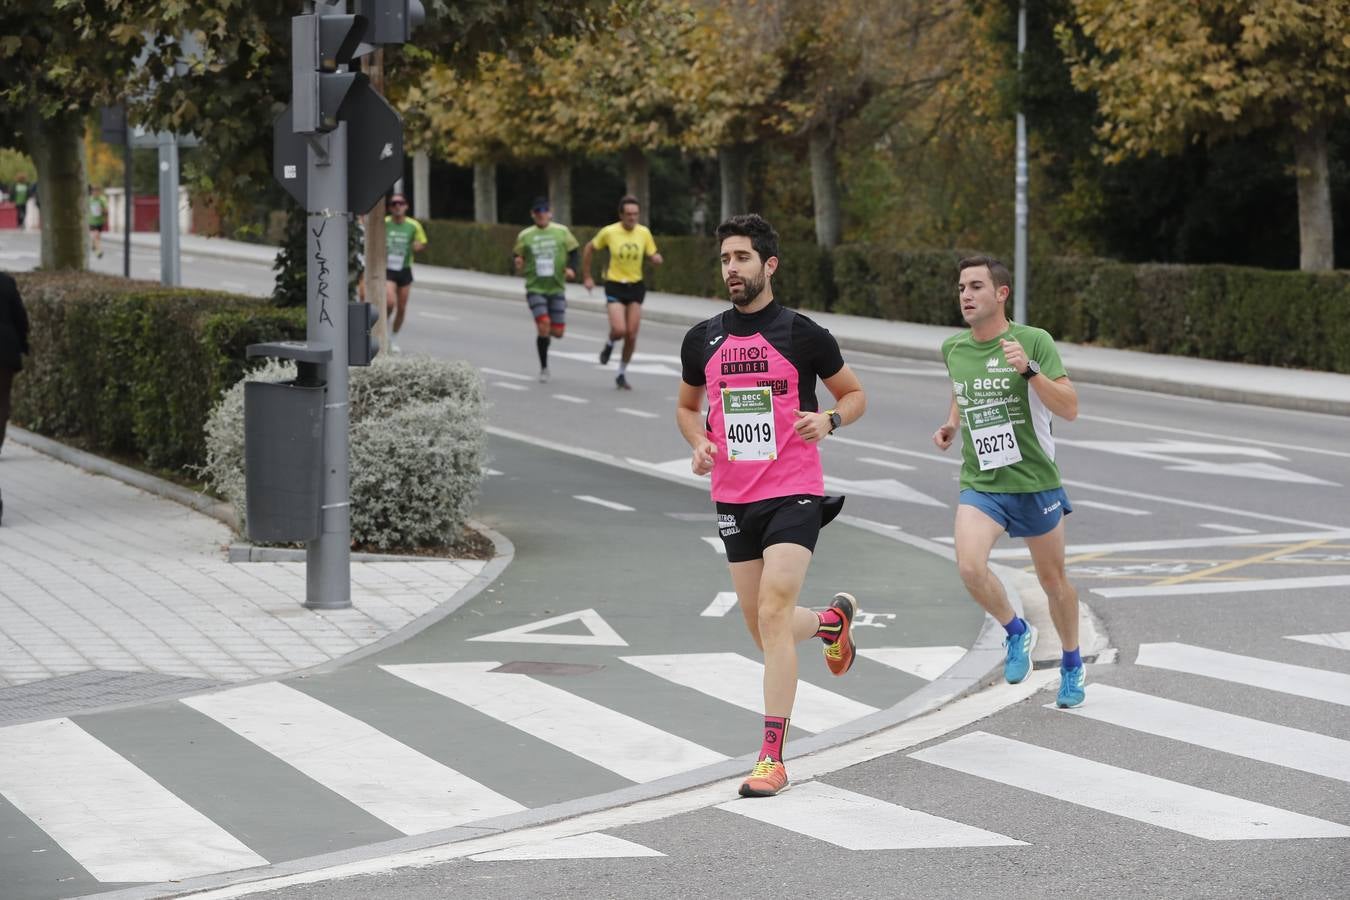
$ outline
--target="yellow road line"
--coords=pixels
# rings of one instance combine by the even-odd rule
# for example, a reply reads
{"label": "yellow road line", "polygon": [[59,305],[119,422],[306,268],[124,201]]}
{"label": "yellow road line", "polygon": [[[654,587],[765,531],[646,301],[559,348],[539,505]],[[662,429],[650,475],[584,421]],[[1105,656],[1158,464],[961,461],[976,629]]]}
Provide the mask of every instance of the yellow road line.
{"label": "yellow road line", "polygon": [[1193,581],[1220,573],[1271,559],[1277,556],[1293,553],[1319,546],[1327,541],[1324,539],[1315,539],[1291,547],[1287,546],[1261,554],[1243,559],[1237,560],[1207,569],[1158,581],[1154,586],[1160,586],[1178,584]]}

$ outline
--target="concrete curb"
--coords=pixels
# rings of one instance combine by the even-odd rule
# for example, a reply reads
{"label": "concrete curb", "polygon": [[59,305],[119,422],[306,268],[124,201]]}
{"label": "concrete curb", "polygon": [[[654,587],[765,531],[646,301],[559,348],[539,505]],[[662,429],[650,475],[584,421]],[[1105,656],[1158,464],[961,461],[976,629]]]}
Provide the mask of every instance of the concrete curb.
{"label": "concrete curb", "polygon": [[232,506],[207,495],[132,468],[117,463],[16,426],[10,425],[8,433],[17,443],[92,473],[106,476],[142,490],[189,507],[219,521],[233,529],[236,522]]}

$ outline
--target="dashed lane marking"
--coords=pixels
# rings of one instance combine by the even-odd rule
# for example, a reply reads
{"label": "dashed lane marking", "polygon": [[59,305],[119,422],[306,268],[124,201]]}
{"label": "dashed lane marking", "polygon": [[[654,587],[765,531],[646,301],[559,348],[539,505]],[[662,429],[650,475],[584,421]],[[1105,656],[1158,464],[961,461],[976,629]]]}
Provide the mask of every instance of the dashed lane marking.
{"label": "dashed lane marking", "polygon": [[589,495],[573,495],[574,499],[585,502],[601,506],[612,510],[621,511],[634,511],[635,508],[618,502],[607,500]]}

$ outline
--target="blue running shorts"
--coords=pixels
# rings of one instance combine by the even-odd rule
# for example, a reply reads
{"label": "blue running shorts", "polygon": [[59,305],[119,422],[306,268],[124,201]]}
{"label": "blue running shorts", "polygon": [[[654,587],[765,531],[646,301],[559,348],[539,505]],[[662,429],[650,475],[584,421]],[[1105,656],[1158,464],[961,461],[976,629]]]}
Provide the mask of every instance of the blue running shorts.
{"label": "blue running shorts", "polygon": [[1048,533],[1056,527],[1063,516],[1074,511],[1063,487],[1050,490],[1032,493],[988,493],[966,488],[960,492],[959,503],[977,508],[1005,528],[1010,536],[1017,538],[1034,537]]}

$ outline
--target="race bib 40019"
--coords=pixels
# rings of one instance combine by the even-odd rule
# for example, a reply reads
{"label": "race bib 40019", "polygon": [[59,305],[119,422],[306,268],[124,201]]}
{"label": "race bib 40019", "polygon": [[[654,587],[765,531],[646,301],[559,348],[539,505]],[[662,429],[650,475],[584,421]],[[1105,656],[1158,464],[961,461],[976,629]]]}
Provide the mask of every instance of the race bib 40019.
{"label": "race bib 40019", "polygon": [[728,460],[734,461],[772,460],[776,458],[776,435],[771,386],[749,388],[722,388],[722,405]]}

